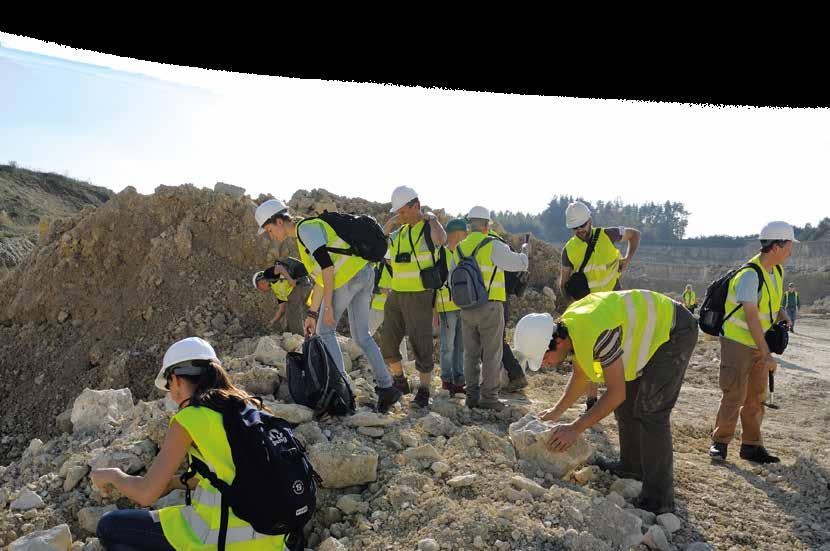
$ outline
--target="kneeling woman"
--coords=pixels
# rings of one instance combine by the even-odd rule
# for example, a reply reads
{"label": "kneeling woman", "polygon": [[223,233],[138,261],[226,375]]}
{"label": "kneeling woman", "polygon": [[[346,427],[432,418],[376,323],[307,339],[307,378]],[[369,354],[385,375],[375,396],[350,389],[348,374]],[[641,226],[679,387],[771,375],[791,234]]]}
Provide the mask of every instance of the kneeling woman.
{"label": "kneeling woman", "polygon": [[643,290],[594,293],[571,304],[556,323],[549,314],[528,314],[517,323],[514,339],[515,346],[529,359],[531,369],[538,369],[540,365],[559,365],[572,353],[574,368],[563,395],[553,408],[540,412],[542,420],[555,421],[583,394],[590,384],[605,381],[608,390],[592,407],[573,422],[557,425],[549,444],[554,451],[564,451],[574,443],[580,434],[613,411],[618,422],[620,446],[620,462],[606,467],[618,476],[643,481],[641,493],[634,501],[636,507],[659,514],[674,510],[673,479],[673,458],[670,416],[679,394],[687,366],[697,341],[697,324],[691,313],[682,305],[659,293]]}
{"label": "kneeling woman", "polygon": [[[92,482],[100,488],[110,485],[143,507],[149,506],[163,495],[174,489],[185,489],[175,473],[188,453],[209,465],[221,480],[231,484],[235,476],[235,469],[221,414],[205,405],[221,409],[225,400],[232,396],[250,401],[250,396],[232,384],[210,344],[198,337],[190,337],[174,343],[165,354],[162,368],[155,380],[156,387],[170,392],[170,397],[179,405],[158,455],[144,476],[129,476],[118,468],[96,469],[91,474]],[[97,531],[98,539],[107,550],[217,549],[221,516],[219,493],[208,481],[197,476],[190,481],[191,489],[195,489],[189,506],[166,507],[157,511],[123,510],[108,513],[101,518]],[[284,537],[260,534],[230,511],[225,549],[239,551],[284,549]]]}

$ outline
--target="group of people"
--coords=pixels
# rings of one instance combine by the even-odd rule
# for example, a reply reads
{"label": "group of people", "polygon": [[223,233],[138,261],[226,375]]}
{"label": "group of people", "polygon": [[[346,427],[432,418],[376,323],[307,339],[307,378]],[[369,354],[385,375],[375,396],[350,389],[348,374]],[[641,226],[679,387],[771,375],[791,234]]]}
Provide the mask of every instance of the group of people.
{"label": "group of people", "polygon": [[[516,325],[513,343],[524,365],[516,360],[506,341],[508,274],[528,271],[529,242],[516,253],[491,227],[490,211],[479,205],[443,226],[432,212],[422,212],[420,198],[413,189],[403,185],[392,192],[392,216],[382,229],[389,239],[386,260],[376,263],[345,252],[349,243],[321,218],[298,219],[279,199],[264,201],[255,211],[258,232],[278,241],[296,239],[300,260],[282,262],[253,276],[253,285],[263,292],[273,291],[281,305],[273,322],[283,317],[289,304],[306,304],[304,318],[287,321],[306,335],[318,334],[340,370],[344,362],[334,328],[347,311],[351,336],[364,352],[375,376],[378,412],[387,412],[411,387],[402,367],[407,339],[413,350],[418,379],[413,405],[428,408],[433,368],[433,327],[440,327],[442,388],[464,393],[467,407],[500,410],[507,406],[499,399],[501,369],[508,370],[511,391],[527,386],[524,368],[534,370],[571,360],[573,371],[562,396],[539,416],[556,423],[581,396],[588,396],[587,407],[574,422],[556,424],[549,445],[554,451],[566,451],[584,431],[614,411],[619,426],[620,461],[600,459],[600,466],[621,477],[638,479],[644,483],[634,506],[658,514],[674,510],[672,437],[669,420],[697,341],[698,327],[685,296],[683,305],[654,290],[620,290],[619,276],[629,265],[641,239],[635,228],[593,228],[589,207],[579,202],[568,206],[565,222],[574,234],[563,250],[559,289],[571,302],[558,319],[547,313],[527,313]],[[749,261],[762,270],[742,269],[730,282],[726,306],[734,314],[724,323],[721,350],[720,381],[722,395],[709,452],[713,459],[725,459],[740,416],[743,429],[740,457],[760,463],[779,461],[764,448],[761,432],[767,376],[776,366],[764,336],[776,321],[792,322],[786,310],[797,294],[785,300],[782,266],[791,255],[794,235],[791,225],[773,221],[760,232],[760,253]],[[233,397],[247,401],[251,397],[233,385],[210,344],[195,336],[173,344],[165,355],[155,384],[180,405],[157,457],[144,476],[131,476],[116,468],[95,470],[90,474],[97,487],[111,485],[141,505],[147,506],[172,489],[185,487],[175,472],[187,454],[203,460],[222,481],[233,480],[235,469],[220,415],[211,406]],[[198,476],[187,483],[195,492],[190,503],[153,512],[125,510],[105,514],[97,529],[102,544],[109,549],[144,549],[205,548],[217,544],[222,524],[217,488]],[[472,256],[486,285],[487,300],[473,308],[458,308],[442,277],[433,277],[443,261],[447,275]],[[223,536],[231,549],[283,549],[285,537],[261,534],[232,513]],[[370,335],[380,326],[380,347]],[[624,257],[615,243],[628,242]],[[605,383],[605,392],[597,398],[597,385]]]}

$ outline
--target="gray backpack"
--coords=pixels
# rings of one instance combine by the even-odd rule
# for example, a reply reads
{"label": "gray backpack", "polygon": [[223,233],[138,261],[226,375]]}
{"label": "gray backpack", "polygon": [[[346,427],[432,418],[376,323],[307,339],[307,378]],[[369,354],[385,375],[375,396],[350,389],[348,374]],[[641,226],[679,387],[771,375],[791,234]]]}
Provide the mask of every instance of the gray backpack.
{"label": "gray backpack", "polygon": [[492,237],[485,237],[475,248],[469,256],[465,256],[460,246],[456,247],[460,260],[450,275],[449,284],[450,295],[454,303],[461,309],[471,309],[487,303],[489,295],[489,290],[496,273],[495,266],[489,284],[485,286],[482,273],[479,265],[475,258],[481,248],[495,239]]}

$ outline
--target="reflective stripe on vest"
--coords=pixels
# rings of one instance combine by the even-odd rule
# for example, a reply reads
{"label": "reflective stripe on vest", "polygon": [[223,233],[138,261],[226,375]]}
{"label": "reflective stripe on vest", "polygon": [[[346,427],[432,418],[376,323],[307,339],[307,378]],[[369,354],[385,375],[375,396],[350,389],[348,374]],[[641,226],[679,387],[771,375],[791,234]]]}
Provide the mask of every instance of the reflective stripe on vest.
{"label": "reflective stripe on vest", "polygon": [[[357,256],[345,255],[329,252],[334,268],[334,289],[338,289],[353,278],[369,261]],[[318,285],[323,286],[322,269],[315,259],[309,253],[297,236],[297,245],[301,259],[311,277]],[[313,219],[303,224],[318,224],[324,229],[326,237],[326,246],[331,248],[346,249],[350,247],[346,241],[340,238],[331,226],[321,219]],[[295,228],[296,233],[299,222]]]}
{"label": "reflective stripe on vest", "polygon": [[[416,292],[425,290],[420,277],[420,270],[425,269],[434,265],[433,255],[429,251],[423,232],[430,231],[423,220],[413,226],[403,225],[398,231],[395,238],[391,240],[389,249],[393,274],[390,289],[401,292]],[[404,263],[396,262],[396,258],[399,253],[412,253],[411,261]],[[410,242],[410,237],[415,249],[413,252]]]}
{"label": "reflective stripe on vest", "polygon": [[[167,507],[157,511],[166,540],[176,549],[216,549],[221,521],[221,494],[205,479],[199,478],[199,484],[191,497],[191,505]],[[203,462],[223,481],[232,482],[236,474],[230,449],[220,413],[203,407],[185,407],[172,418],[181,425],[193,439],[193,444],[187,453]],[[284,548],[284,537],[261,534],[255,531],[251,525],[238,517],[231,510],[229,514],[226,547],[229,551],[241,551],[280,550]]]}
{"label": "reflective stripe on vest", "polygon": [[[777,268],[773,268],[772,276],[760,263],[760,254],[752,258],[749,262],[760,267],[763,274],[765,284],[762,284],[760,300],[758,302],[758,313],[762,331],[766,332],[772,325],[770,318],[775,319],[780,308],[783,295],[783,269],[780,275]],[[723,336],[752,348],[757,348],[746,321],[745,309],[741,307],[724,322],[723,329]],[[744,273],[748,272],[752,268],[746,268],[730,280],[724,311],[728,314],[738,306],[735,289],[737,284]]]}
{"label": "reflective stripe on vest", "polygon": [[[506,301],[505,278],[503,270],[496,267],[492,260],[493,240],[479,249],[476,255],[476,260],[481,271],[485,288],[489,288],[488,298],[492,301]],[[460,257],[458,249],[467,256],[471,254],[478,244],[488,236],[480,232],[473,231],[462,241],[457,246],[454,255],[456,266],[460,261]]]}
{"label": "reflective stripe on vest", "polygon": [[293,288],[287,280],[281,278],[281,279],[271,284],[271,289],[276,298],[281,301],[286,302],[289,296],[293,290]]}
{"label": "reflective stripe on vest", "polygon": [[[609,291],[613,290],[620,276],[619,268],[620,252],[613,244],[603,228],[600,228],[599,236],[594,250],[584,269],[588,285],[592,293]],[[588,243],[573,235],[565,245],[569,261],[573,266],[573,270],[577,271],[581,265],[588,247]]]}
{"label": "reflective stripe on vest", "polygon": [[624,376],[627,382],[636,379],[659,347],[668,340],[674,314],[674,302],[662,294],[644,290],[593,293],[571,304],[561,318],[568,330],[573,346],[576,363],[591,381],[600,382],[605,379],[600,363],[594,361],[594,347],[599,336],[603,331],[622,326],[622,340]]}

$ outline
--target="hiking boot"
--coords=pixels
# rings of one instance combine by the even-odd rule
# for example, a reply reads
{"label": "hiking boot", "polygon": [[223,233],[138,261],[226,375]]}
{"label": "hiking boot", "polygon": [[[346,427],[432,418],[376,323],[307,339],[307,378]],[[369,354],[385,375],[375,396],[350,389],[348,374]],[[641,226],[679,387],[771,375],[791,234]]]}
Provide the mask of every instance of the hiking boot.
{"label": "hiking boot", "polygon": [[380,413],[386,413],[390,410],[391,406],[401,398],[402,394],[400,390],[394,386],[389,386],[391,387],[383,388],[375,387],[375,391],[378,396],[377,407],[377,411]]}
{"label": "hiking boot", "polygon": [[590,397],[586,399],[586,407],[585,411],[587,412],[589,410],[595,405],[597,401],[597,397]]}
{"label": "hiking boot", "polygon": [[393,375],[393,386],[399,390],[403,394],[409,394],[411,391],[410,386],[408,380],[405,375]]}
{"label": "hiking boot", "polygon": [[507,406],[500,400],[496,399],[497,400],[480,400],[477,407],[481,409],[487,409],[499,412],[504,410]]}
{"label": "hiking boot", "polygon": [[631,504],[635,508],[647,511],[657,515],[674,512],[675,509],[674,504],[659,505],[644,499],[638,496],[632,500]]}
{"label": "hiking boot", "polygon": [[781,460],[777,457],[769,454],[763,446],[747,445],[742,444],[740,450],[740,458],[753,462],[762,464],[771,463],[777,463]]}
{"label": "hiking boot", "polygon": [[727,456],[727,449],[728,445],[723,443],[714,442],[711,446],[708,453],[709,453],[710,458],[717,460],[725,460]]}
{"label": "hiking boot", "polygon": [[509,381],[509,382],[504,389],[507,392],[515,392],[525,388],[528,386],[528,382],[524,374],[523,374],[518,377],[514,379]]}
{"label": "hiking boot", "polygon": [[598,466],[602,470],[607,472],[619,478],[633,479],[635,480],[642,481],[642,474],[624,470],[621,465],[620,461],[613,460],[599,455],[595,460],[594,464]]}
{"label": "hiking boot", "polygon": [[412,405],[422,408],[427,408],[429,404],[430,393],[428,388],[420,386],[412,402]]}
{"label": "hiking boot", "polygon": [[466,388],[465,384],[454,384],[453,386],[452,384],[452,388],[450,391],[451,395],[458,394],[465,394]]}
{"label": "hiking boot", "polygon": [[465,399],[465,406],[471,409],[480,407],[479,406],[479,397],[472,397],[468,395]]}

